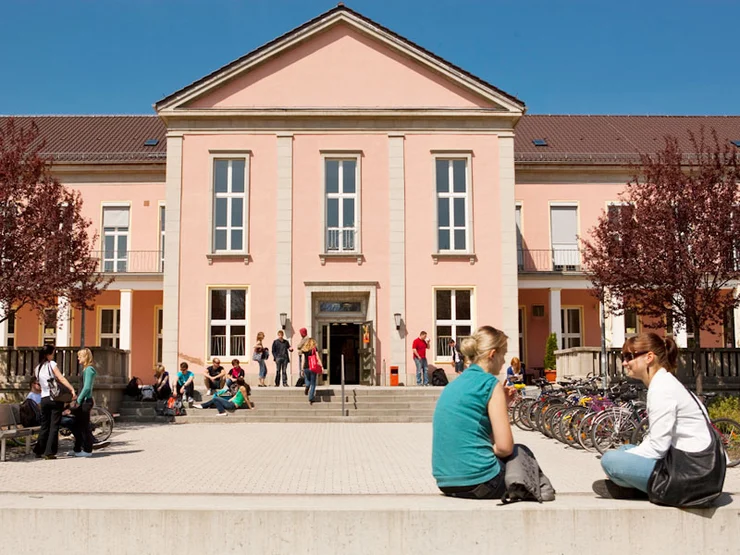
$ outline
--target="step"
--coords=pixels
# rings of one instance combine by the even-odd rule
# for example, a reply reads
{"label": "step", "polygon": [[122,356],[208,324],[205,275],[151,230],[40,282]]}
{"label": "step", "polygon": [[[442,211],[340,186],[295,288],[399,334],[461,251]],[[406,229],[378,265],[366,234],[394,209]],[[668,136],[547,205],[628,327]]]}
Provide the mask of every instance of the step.
{"label": "step", "polygon": [[[331,416],[335,415],[342,416],[341,407],[332,408],[322,407],[318,404],[310,405],[306,404],[304,407],[300,407],[287,409],[283,408],[279,409],[259,409],[252,411],[245,409],[238,410],[237,413],[248,412],[273,416],[289,417],[293,417],[297,418],[312,414],[317,415]],[[367,415],[392,416],[422,416],[429,417],[433,416],[433,410],[418,410],[410,409],[397,411],[357,409],[346,408],[345,412],[351,415],[359,415],[363,416]],[[204,414],[216,417],[217,413],[216,409],[202,409],[190,408],[186,411],[188,415]]]}
{"label": "step", "polygon": [[428,423],[432,421],[432,416],[391,416],[375,415],[360,416],[322,415],[308,414],[297,417],[274,415],[263,415],[256,412],[245,415],[238,413],[228,413],[227,416],[209,415],[194,414],[190,412],[185,416],[174,417],[174,421],[179,424],[254,423],[262,422],[279,423],[371,423]]}
{"label": "step", "polygon": [[[723,506],[704,509],[678,510],[642,502],[595,499],[591,494],[560,495],[553,504],[515,503],[502,507],[499,502],[478,502],[433,495],[232,495],[123,494],[0,494],[0,511],[3,515],[2,544],[6,553],[29,553],[28,530],[45,530],[33,538],[34,551],[64,553],[161,553],[162,529],[176,531],[167,535],[167,553],[250,553],[275,555],[397,553],[407,555],[428,555],[432,553],[464,553],[468,555],[488,555],[492,553],[514,553],[524,555],[596,553],[603,555],[659,553],[669,549],[672,555],[707,555],[736,553],[740,544],[740,528],[737,524],[738,502],[731,500]],[[224,528],[224,523],[238,523],[242,534]],[[69,533],[79,529],[86,533]]]}

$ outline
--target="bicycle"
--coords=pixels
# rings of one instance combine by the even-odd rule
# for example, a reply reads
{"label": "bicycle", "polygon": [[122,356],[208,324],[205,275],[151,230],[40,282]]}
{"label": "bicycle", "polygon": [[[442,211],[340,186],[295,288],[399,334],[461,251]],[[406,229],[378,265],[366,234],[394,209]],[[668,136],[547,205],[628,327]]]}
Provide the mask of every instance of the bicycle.
{"label": "bicycle", "polygon": [[[93,406],[90,411],[90,425],[95,443],[105,441],[110,438],[114,425],[114,419],[112,415],[106,408],[99,406]],[[72,430],[67,426],[61,426],[59,431],[60,439],[67,439],[73,436]]]}

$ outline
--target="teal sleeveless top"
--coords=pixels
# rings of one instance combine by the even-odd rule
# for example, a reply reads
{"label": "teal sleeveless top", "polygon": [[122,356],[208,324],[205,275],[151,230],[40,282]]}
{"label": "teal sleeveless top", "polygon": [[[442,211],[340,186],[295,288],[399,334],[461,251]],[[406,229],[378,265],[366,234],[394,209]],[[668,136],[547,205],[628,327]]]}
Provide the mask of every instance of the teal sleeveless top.
{"label": "teal sleeveless top", "polygon": [[487,406],[498,379],[475,364],[470,366],[453,381],[444,388],[436,405],[433,421],[432,471],[439,487],[455,487],[475,485],[488,481],[500,473],[500,464],[493,451],[491,422],[488,415]]}

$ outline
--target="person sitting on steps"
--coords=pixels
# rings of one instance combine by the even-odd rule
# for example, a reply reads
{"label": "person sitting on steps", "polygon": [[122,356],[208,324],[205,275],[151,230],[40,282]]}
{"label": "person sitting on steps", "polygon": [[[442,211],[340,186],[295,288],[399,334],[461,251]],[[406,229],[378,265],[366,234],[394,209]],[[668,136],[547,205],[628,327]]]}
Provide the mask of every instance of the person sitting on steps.
{"label": "person sitting on steps", "polygon": [[203,372],[204,378],[204,384],[207,390],[206,394],[210,395],[212,391],[222,388],[226,377],[226,372],[222,365],[221,367],[220,358],[214,357],[212,361],[212,365],[206,368],[207,369]]}
{"label": "person sitting on steps", "polygon": [[163,364],[157,364],[154,375],[155,379],[155,383],[154,386],[157,400],[166,400],[171,397],[172,393],[168,371],[167,373]]}
{"label": "person sitting on steps", "polygon": [[231,399],[227,399],[217,396],[215,396],[207,402],[202,404],[195,404],[193,408],[200,409],[217,408],[219,416],[224,416],[228,413],[225,411],[232,411],[243,407],[253,409],[255,408],[249,397],[251,390],[250,386],[245,382],[244,378],[239,378],[235,381],[238,387],[236,394]]}
{"label": "person sitting on steps", "polygon": [[181,362],[180,366],[180,370],[177,375],[176,394],[178,397],[182,396],[184,401],[186,399],[188,403],[193,403],[194,383],[194,372],[189,371],[187,362]]}
{"label": "person sitting on steps", "polygon": [[226,380],[226,386],[230,391],[233,387],[235,388],[237,380],[240,378],[244,378],[246,372],[241,368],[239,359],[234,358],[231,362],[232,368],[228,372]]}

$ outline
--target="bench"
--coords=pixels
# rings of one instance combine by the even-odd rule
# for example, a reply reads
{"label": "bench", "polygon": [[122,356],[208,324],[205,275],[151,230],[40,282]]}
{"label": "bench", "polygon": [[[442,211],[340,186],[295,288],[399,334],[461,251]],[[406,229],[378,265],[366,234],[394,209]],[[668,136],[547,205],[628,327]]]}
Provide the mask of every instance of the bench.
{"label": "bench", "polygon": [[0,404],[0,462],[5,462],[6,458],[6,445],[7,439],[13,439],[23,437],[25,438],[25,453],[30,454],[31,436],[39,431],[40,427],[25,428],[20,423],[20,409],[18,404]]}

